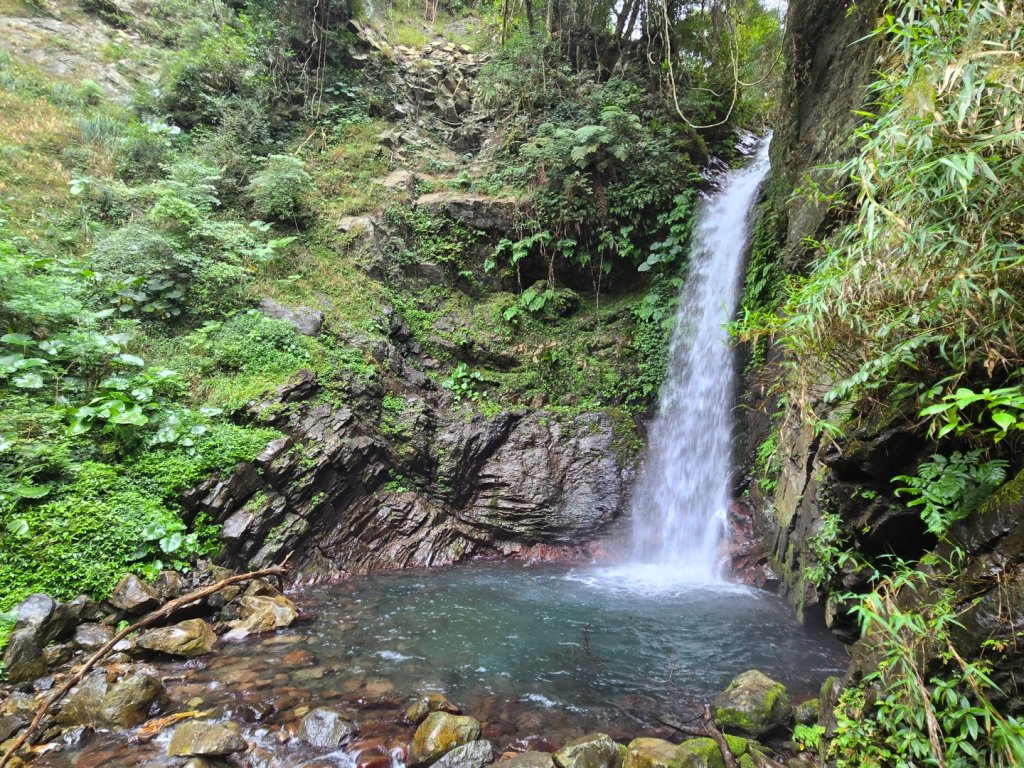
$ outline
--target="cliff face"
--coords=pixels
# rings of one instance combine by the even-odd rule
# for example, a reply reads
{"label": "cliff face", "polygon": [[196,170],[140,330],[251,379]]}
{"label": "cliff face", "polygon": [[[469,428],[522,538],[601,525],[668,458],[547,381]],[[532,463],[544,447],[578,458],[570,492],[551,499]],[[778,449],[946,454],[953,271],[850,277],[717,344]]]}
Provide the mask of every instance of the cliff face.
{"label": "cliff face", "polygon": [[[747,376],[749,445],[756,446],[775,440],[772,467],[757,469],[749,486],[758,534],[766,541],[784,593],[800,612],[821,615],[839,638],[855,644],[848,680],[855,681],[874,664],[872,652],[852,616],[846,615],[824,595],[869,590],[868,575],[850,564],[812,580],[809,576],[825,559],[822,547],[834,546],[854,550],[870,562],[885,564],[883,557],[890,553],[911,561],[934,549],[940,560],[956,546],[966,557],[963,574],[949,582],[963,624],[956,641],[965,657],[980,653],[983,644],[1004,643],[1007,650],[993,663],[995,677],[1008,697],[1007,708],[1013,712],[1021,709],[1020,651],[1013,639],[1021,624],[1011,607],[1021,594],[1020,564],[1024,561],[1024,541],[1021,537],[1021,475],[1010,481],[979,510],[950,530],[949,542],[940,543],[928,533],[917,512],[894,497],[894,476],[915,474],[917,466],[935,447],[917,425],[916,413],[901,414],[884,407],[842,414],[846,435],[835,436],[814,427],[800,401],[821,417],[832,414],[821,392],[795,391],[787,376],[783,350],[776,346],[767,350],[767,362]],[[772,145],[774,179],[761,218],[762,236],[780,271],[791,274],[804,271],[812,254],[805,241],[825,237],[839,223],[825,206],[800,191],[809,177],[832,193],[839,183],[818,167],[843,162],[854,149],[849,142],[879,50],[878,41],[868,37],[880,8],[875,2],[846,7],[822,0],[795,0],[790,4],[786,40],[787,64],[782,118]]]}

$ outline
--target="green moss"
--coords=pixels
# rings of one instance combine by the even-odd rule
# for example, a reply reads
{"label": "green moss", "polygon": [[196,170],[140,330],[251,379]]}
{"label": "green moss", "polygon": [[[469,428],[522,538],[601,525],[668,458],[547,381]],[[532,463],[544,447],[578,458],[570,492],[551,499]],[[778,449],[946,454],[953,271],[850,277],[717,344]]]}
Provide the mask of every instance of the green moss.
{"label": "green moss", "polygon": [[713,738],[699,737],[686,740],[679,747],[679,768],[725,768],[725,762],[717,743]]}
{"label": "green moss", "polygon": [[1024,469],[997,489],[979,508],[975,514],[981,516],[1000,509],[1006,509],[1019,504],[1024,500]]}

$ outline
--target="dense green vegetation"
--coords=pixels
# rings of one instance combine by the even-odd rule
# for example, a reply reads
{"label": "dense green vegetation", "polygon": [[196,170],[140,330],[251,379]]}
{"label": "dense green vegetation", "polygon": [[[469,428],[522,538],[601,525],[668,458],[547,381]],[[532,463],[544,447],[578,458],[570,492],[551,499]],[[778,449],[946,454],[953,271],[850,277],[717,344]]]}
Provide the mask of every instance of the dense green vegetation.
{"label": "dense green vegetation", "polygon": [[[488,414],[534,404],[565,412],[611,408],[619,425],[649,408],[663,376],[667,317],[679,285],[699,179],[696,171],[710,149],[728,151],[734,125],[761,126],[767,114],[780,31],[778,16],[751,2],[618,9],[604,3],[560,3],[541,24],[532,6],[445,5],[425,18],[420,3],[387,3],[362,20],[383,43],[375,53],[345,24],[360,8],[289,0],[154,4],[136,16],[103,4],[58,3],[53,10],[94,30],[127,29],[136,36],[75,54],[119,74],[121,90],[51,74],[37,62],[0,53],[0,220],[0,612],[35,590],[66,598],[83,591],[102,597],[126,568],[148,575],[217,552],[218,528],[202,517],[185,524],[179,492],[256,454],[278,433],[261,423],[253,407],[303,368],[317,372],[322,399],[341,404],[370,379],[400,388],[369,351],[388,334],[380,310],[394,306],[439,368],[429,373],[460,409]],[[415,173],[413,196],[443,188],[514,199],[523,213],[507,233],[483,233],[412,206],[408,194],[378,184],[397,164],[380,133],[396,124],[391,104],[408,96],[396,90],[392,47],[446,39],[475,48],[495,34],[504,41],[476,83],[476,109],[496,121],[501,142],[483,154],[455,155],[427,128],[402,152],[402,167]],[[323,332],[310,337],[256,309],[262,299],[324,311]],[[375,215],[384,231],[378,253],[335,223],[346,215]],[[396,393],[386,397],[381,430],[398,437],[410,430]],[[409,276],[422,264],[440,264],[446,278],[429,286]],[[35,17],[48,10],[15,2],[3,11]],[[458,359],[465,348],[489,351],[475,360]],[[372,278],[372,261],[390,262]]]}
{"label": "dense green vegetation", "polygon": [[[841,766],[936,765],[944,766],[1017,765],[1024,757],[1024,729],[1019,721],[993,705],[1007,695],[989,675],[1003,648],[994,641],[977,658],[957,649],[958,618],[970,601],[964,585],[965,556],[950,533],[957,522],[969,517],[1023,462],[1017,433],[1024,427],[1020,352],[1024,336],[1021,322],[1024,147],[1020,8],[995,2],[953,3],[912,0],[892,5],[874,34],[882,39],[884,58],[869,94],[851,159],[832,171],[847,183],[827,198],[840,224],[818,248],[806,274],[783,280],[765,268],[767,294],[748,296],[741,333],[773,335],[788,353],[787,388],[795,408],[831,440],[841,443],[857,430],[895,423],[915,428],[931,454],[913,474],[892,478],[893,495],[921,513],[921,528],[941,545],[913,563],[891,556],[869,559],[855,545],[859,530],[836,514],[826,514],[811,544],[818,565],[807,573],[834,602],[854,612],[876,659],[864,680],[845,689],[838,704],[835,737],[823,745],[823,756]],[[871,591],[851,594],[842,585],[851,576]]]}

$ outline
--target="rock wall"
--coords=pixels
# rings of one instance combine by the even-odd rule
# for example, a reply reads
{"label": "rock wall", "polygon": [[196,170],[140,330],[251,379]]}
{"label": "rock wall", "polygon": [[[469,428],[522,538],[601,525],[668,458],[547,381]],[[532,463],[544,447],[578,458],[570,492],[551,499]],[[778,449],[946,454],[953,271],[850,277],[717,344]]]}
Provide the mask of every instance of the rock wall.
{"label": "rock wall", "polygon": [[494,416],[465,418],[437,393],[423,392],[412,450],[398,446],[354,408],[314,402],[319,386],[311,374],[301,377],[254,411],[289,435],[273,442],[251,463],[241,463],[227,478],[211,478],[185,494],[183,502],[193,515],[204,512],[223,525],[224,565],[259,568],[290,555],[301,573],[334,573],[449,564],[470,555],[530,553],[529,547],[551,545],[567,548],[594,539],[617,517],[626,493],[629,463],[621,454],[610,417],[598,412],[563,418],[541,411],[502,412]]}
{"label": "rock wall", "polygon": [[[859,432],[840,444],[815,431],[794,403],[798,395],[780,401],[779,392],[786,391],[781,349],[769,348],[765,365],[748,374],[745,384],[747,465],[753,465],[756,448],[777,429],[775,488],[767,492],[747,475],[737,485],[749,488],[757,537],[766,542],[783,592],[802,613],[822,615],[840,637],[853,641],[857,632],[852,622],[823,603],[822,593],[804,577],[807,569],[816,564],[812,540],[822,527],[824,514],[837,514],[859,532],[856,545],[881,551],[897,532],[915,547],[921,540],[916,519],[908,522],[906,512],[889,503],[889,479],[914,460],[914,437],[903,428],[865,418]],[[793,0],[789,5],[784,45],[786,60],[780,120],[771,145],[773,175],[758,226],[772,228],[759,236],[770,238],[776,257],[787,274],[804,270],[810,255],[806,241],[823,237],[835,223],[827,205],[809,195],[793,194],[812,183],[834,192],[839,184],[823,166],[841,161],[851,150],[849,142],[878,51],[876,41],[866,38],[875,25],[878,3],[870,2],[848,6],[824,0]],[[857,574],[842,574],[846,590],[857,586]]]}

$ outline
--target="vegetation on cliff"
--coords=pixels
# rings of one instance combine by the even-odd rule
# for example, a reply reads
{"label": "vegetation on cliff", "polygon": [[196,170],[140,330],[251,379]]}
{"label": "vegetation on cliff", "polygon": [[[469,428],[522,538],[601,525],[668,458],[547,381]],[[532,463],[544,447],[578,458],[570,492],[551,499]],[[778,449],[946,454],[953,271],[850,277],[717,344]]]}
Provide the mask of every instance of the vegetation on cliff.
{"label": "vegetation on cliff", "polygon": [[[417,353],[414,379],[449,395],[444,407],[483,415],[542,404],[556,414],[608,409],[622,427],[624,447],[637,445],[631,417],[648,409],[663,375],[666,312],[675,294],[703,163],[709,150],[726,151],[734,125],[762,126],[769,104],[780,20],[755,2],[661,7],[582,2],[553,4],[542,24],[539,9],[461,5],[386,4],[365,17],[355,5],[258,0],[242,3],[76,4],[56,1],[2,4],[20,45],[0,55],[0,186],[0,347],[0,611],[36,590],[66,599],[83,590],[102,597],[126,568],[148,575],[218,551],[218,525],[182,512],[181,491],[252,458],[278,433],[262,403],[303,368],[316,373],[322,402],[354,405],[395,441],[408,437],[402,398],[417,385],[373,353],[389,340],[389,322],[406,323]],[[472,60],[497,37],[502,40],[466,101],[435,117],[411,79],[445,57]],[[508,204],[515,216],[494,228],[462,222],[418,200],[437,193]],[[461,143],[447,124],[482,124],[485,141]],[[379,409],[363,397],[370,383],[388,393]]]}
{"label": "vegetation on cliff", "polygon": [[911,0],[889,5],[874,34],[884,52],[875,81],[870,85],[849,160],[830,169],[839,186],[809,184],[801,193],[820,197],[837,223],[818,244],[806,272],[785,279],[774,273],[775,297],[754,296],[740,333],[772,335],[785,351],[790,417],[808,420],[839,457],[855,452],[856,441],[885,429],[915,434],[923,451],[893,460],[913,464],[880,488],[863,489],[863,508],[885,492],[889,505],[919,511],[920,523],[903,530],[905,540],[867,550],[858,542],[870,530],[826,508],[809,543],[817,564],[806,573],[827,595],[833,612],[850,611],[861,625],[863,655],[835,707],[837,723],[827,732],[823,756],[839,765],[1017,765],[1024,757],[1024,738],[1013,676],[995,672],[1013,666],[1018,635],[1012,617],[999,616],[978,648],[962,623],[989,589],[999,592],[1016,578],[1009,567],[980,568],[964,543],[964,532],[988,496],[1022,467],[1019,432],[1024,428],[1024,383],[1021,379],[1024,326],[1021,322],[1024,148],[1020,7],[997,2],[953,3]]}

